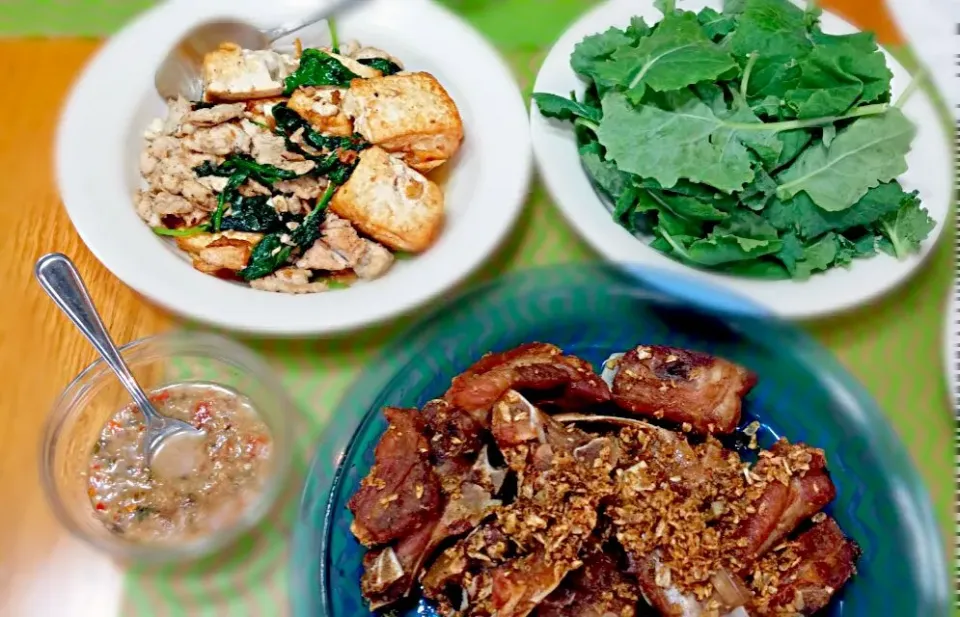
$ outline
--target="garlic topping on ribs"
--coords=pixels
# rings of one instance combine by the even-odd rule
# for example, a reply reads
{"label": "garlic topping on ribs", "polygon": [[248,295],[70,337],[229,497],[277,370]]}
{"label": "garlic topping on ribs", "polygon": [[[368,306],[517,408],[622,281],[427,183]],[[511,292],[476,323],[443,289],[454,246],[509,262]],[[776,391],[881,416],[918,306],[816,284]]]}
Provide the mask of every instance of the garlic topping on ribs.
{"label": "garlic topping on ribs", "polygon": [[[429,401],[421,410],[385,408],[389,427],[375,450],[375,464],[348,505],[355,517],[351,530],[368,550],[360,586],[373,611],[420,590],[448,617],[635,617],[649,610],[666,617],[778,617],[811,615],[825,607],[855,572],[859,549],[821,509],[836,497],[822,450],[782,439],[749,464],[711,435],[732,432],[740,421],[741,399],[757,381],[747,369],[702,353],[657,346],[639,346],[619,358],[612,392],[587,362],[545,343],[530,343],[505,352],[486,355],[455,379],[443,398]],[[688,425],[694,436],[631,417],[611,415],[612,403],[629,413]],[[552,416],[546,412],[554,409],[575,411]]]}

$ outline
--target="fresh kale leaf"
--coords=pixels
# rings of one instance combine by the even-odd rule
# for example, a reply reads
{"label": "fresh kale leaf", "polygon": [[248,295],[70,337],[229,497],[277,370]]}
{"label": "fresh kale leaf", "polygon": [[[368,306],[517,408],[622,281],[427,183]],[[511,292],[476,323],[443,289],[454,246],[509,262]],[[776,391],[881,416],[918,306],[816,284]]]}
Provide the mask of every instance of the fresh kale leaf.
{"label": "fresh kale leaf", "polygon": [[711,233],[708,237],[694,240],[686,245],[681,241],[660,227],[657,231],[670,245],[674,253],[682,259],[689,262],[703,266],[711,267],[732,262],[749,260],[766,255],[776,254],[782,248],[782,242],[778,239],[757,239]]}
{"label": "fresh kale leaf", "polygon": [[383,76],[393,75],[403,70],[401,67],[392,61],[386,58],[381,58],[367,58],[359,59],[358,62],[365,65],[380,71]]}
{"label": "fresh kale leaf", "polygon": [[598,81],[597,72],[609,59],[614,52],[622,47],[635,44],[636,40],[620,29],[612,27],[602,33],[588,36],[575,46],[570,62],[575,72],[584,77],[597,82],[598,87],[601,91],[613,85]]}
{"label": "fresh kale leaf", "polygon": [[716,268],[719,271],[729,274],[757,279],[772,280],[782,280],[790,278],[790,274],[782,264],[769,256],[765,256],[756,259],[726,263]]}
{"label": "fresh kale leaf", "polygon": [[751,211],[741,209],[732,214],[714,228],[713,235],[727,235],[742,238],[749,238],[759,240],[778,240],[778,230],[765,219]]}
{"label": "fresh kale leaf", "polygon": [[594,70],[599,82],[613,84],[625,90],[631,101],[640,102],[647,88],[660,92],[677,90],[699,82],[714,80],[722,76],[729,77],[738,73],[738,65],[729,53],[713,43],[705,34],[693,13],[669,14],[662,20],[651,35],[641,40],[636,46],[630,45],[621,46],[612,53],[609,58]]}
{"label": "fresh kale leaf", "polygon": [[349,87],[352,80],[360,77],[347,68],[337,59],[319,49],[310,48],[303,50],[298,69],[284,79],[284,95],[289,97],[297,88],[309,86],[332,86]]}
{"label": "fresh kale leaf", "polygon": [[710,7],[706,7],[697,14],[697,19],[707,36],[715,42],[719,42],[736,28],[736,19],[733,15],[720,13]]}
{"label": "fresh kale leaf", "polygon": [[777,185],[775,181],[763,168],[758,168],[754,180],[744,188],[744,190],[738,195],[740,203],[754,211],[759,211],[764,209],[776,193]]}
{"label": "fresh kale leaf", "polygon": [[787,200],[773,199],[763,213],[765,218],[778,229],[785,231],[795,231],[801,238],[808,239],[815,238],[829,231],[842,232],[853,228],[872,224],[885,215],[897,212],[907,201],[917,200],[917,193],[905,193],[899,183],[895,181],[878,185],[868,190],[861,199],[848,209],[837,211],[827,211],[819,207],[803,192]]}
{"label": "fresh kale leaf", "polygon": [[600,145],[596,141],[580,147],[579,151],[582,163],[592,181],[613,201],[617,201],[623,192],[632,186],[632,175],[619,170],[615,164],[602,158]]}
{"label": "fresh kale leaf", "polygon": [[704,103],[688,92],[686,97],[676,97],[672,109],[664,109],[651,105],[633,106],[622,93],[610,93],[603,98],[603,114],[597,134],[599,141],[606,149],[608,158],[614,161],[621,170],[654,179],[668,190],[682,178],[709,185],[727,193],[740,190],[753,179],[754,175],[749,152],[743,144],[737,131],[728,127]]}
{"label": "fresh kale leaf", "polygon": [[896,213],[889,213],[880,218],[877,229],[885,236],[879,243],[879,248],[889,254],[901,259],[920,250],[921,243],[935,227],[935,223],[924,208],[920,204],[915,197],[904,202]]}
{"label": "fresh kale leaf", "polygon": [[807,35],[807,27],[804,11],[787,0],[745,0],[738,16],[738,26],[728,41],[729,47],[736,57],[745,59],[755,52],[762,57],[802,57],[811,49],[812,44]]}
{"label": "fresh kale leaf", "polygon": [[895,178],[907,170],[905,158],[916,129],[898,108],[892,108],[884,114],[860,118],[838,133],[828,148],[821,143],[805,150],[790,167],[777,175],[778,197],[785,199],[805,191],[818,206],[831,212],[850,208],[871,188]]}
{"label": "fresh kale leaf", "polygon": [[639,40],[651,34],[652,29],[645,21],[642,17],[636,16],[631,18],[630,25],[626,28],[625,33],[634,43],[639,42]]}
{"label": "fresh kale leaf", "polygon": [[886,64],[885,58],[868,33],[864,39],[861,35],[834,36],[821,34],[816,40],[815,48],[800,62],[800,77],[796,88],[786,93],[785,100],[799,118],[815,118],[843,114],[856,104],[862,104],[889,101],[892,74]]}
{"label": "fresh kale leaf", "polygon": [[591,107],[572,99],[549,93],[534,93],[533,98],[542,115],[568,121],[572,121],[581,118],[595,124],[599,123],[602,113],[600,109]]}
{"label": "fresh kale leaf", "polygon": [[807,148],[813,140],[813,136],[812,132],[806,129],[795,129],[776,133],[778,138],[782,144],[782,148],[780,156],[777,161],[775,167],[777,169],[781,169],[793,163],[803,150]]}
{"label": "fresh kale leaf", "polygon": [[[784,239],[784,244],[789,246],[789,256],[782,250],[778,255],[794,279],[799,280],[807,280],[814,272],[828,270],[835,262],[840,254],[840,248],[839,237],[832,232],[807,245],[801,245],[794,235],[789,236],[791,240]],[[849,258],[845,260],[849,262]]]}

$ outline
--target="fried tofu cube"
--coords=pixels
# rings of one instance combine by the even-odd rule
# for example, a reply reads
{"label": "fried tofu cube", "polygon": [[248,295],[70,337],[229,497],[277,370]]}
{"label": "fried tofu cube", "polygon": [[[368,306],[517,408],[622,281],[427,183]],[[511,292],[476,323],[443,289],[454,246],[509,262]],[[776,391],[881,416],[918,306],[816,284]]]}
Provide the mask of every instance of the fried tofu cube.
{"label": "fried tofu cube", "polygon": [[330,203],[330,210],[348,220],[361,232],[392,249],[410,252],[420,252],[429,248],[439,234],[443,224],[444,214],[444,197],[440,188],[434,183],[396,157],[379,147],[373,146],[360,153],[359,163],[347,182],[337,190]]}
{"label": "fried tofu cube", "polygon": [[463,125],[457,106],[439,82],[430,73],[416,72],[353,81],[345,94],[343,110],[354,122],[354,130],[367,140],[396,155],[418,171],[425,172],[437,167],[454,155],[463,140]]}
{"label": "fried tofu cube", "polygon": [[342,107],[344,89],[335,87],[308,87],[296,90],[292,95],[287,103],[288,107],[302,117],[316,130],[324,134],[347,137],[353,134],[353,124],[349,117],[343,112]]}
{"label": "fried tofu cube", "polygon": [[270,50],[245,50],[234,44],[224,44],[217,50],[204,55],[203,74],[205,95],[208,100],[214,101],[221,100],[227,101],[280,96],[284,89],[283,80],[297,68],[298,62],[291,56]]}

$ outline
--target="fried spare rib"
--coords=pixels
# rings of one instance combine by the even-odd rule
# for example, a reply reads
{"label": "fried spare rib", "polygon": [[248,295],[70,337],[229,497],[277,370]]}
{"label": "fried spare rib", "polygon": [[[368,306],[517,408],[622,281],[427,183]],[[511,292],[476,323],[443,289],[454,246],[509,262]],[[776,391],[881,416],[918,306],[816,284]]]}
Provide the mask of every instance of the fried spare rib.
{"label": "fried spare rib", "polygon": [[581,568],[569,574],[560,587],[542,602],[536,612],[536,617],[635,617],[638,598],[636,581],[621,570],[615,558],[597,549],[587,556]]}
{"label": "fried spare rib", "polygon": [[376,546],[406,536],[438,517],[442,502],[440,482],[429,461],[429,443],[422,433],[424,424],[417,409],[384,408],[389,426],[375,449],[375,464],[347,505],[355,517],[350,529],[364,546]]}
{"label": "fried spare rib", "polygon": [[[461,614],[471,617],[525,617],[558,586],[566,574],[580,566],[579,551],[596,526],[600,501],[612,493],[613,485],[610,475],[617,458],[618,450],[614,439],[592,435],[557,423],[514,390],[509,390],[493,405],[492,422],[493,435],[505,459],[518,476],[517,498],[512,504],[496,509],[494,518],[482,525],[439,557],[423,579],[426,596],[436,599],[447,615]],[[458,598],[451,598],[447,592],[451,588],[459,589]]]}
{"label": "fried spare rib", "polygon": [[465,468],[456,476],[448,476],[443,479],[445,504],[438,519],[426,522],[421,528],[401,539],[395,544],[368,552],[364,560],[364,573],[361,580],[361,589],[372,610],[394,603],[409,594],[423,566],[442,543],[451,538],[465,534],[482,522],[502,502],[491,497],[499,491],[506,472],[497,469],[490,463],[486,447],[484,446],[472,467]]}
{"label": "fried spare rib", "polygon": [[790,444],[782,438],[768,451],[760,451],[758,463],[748,472],[752,482],[757,483],[747,491],[747,498],[751,501],[750,513],[743,520],[733,536],[738,540],[735,553],[741,569],[749,569],[752,563],[834,499],[836,491],[827,471],[825,458],[822,450],[801,444]]}
{"label": "fried spare rib", "polygon": [[705,434],[725,434],[733,432],[739,422],[741,413],[741,398],[749,392],[756,383],[756,376],[746,369],[730,362],[704,353],[663,346],[638,346],[617,359],[617,372],[613,380],[612,395],[614,402],[625,411],[645,416],[659,418],[678,423],[689,423],[695,431]]}
{"label": "fried spare rib", "polygon": [[855,564],[860,552],[858,545],[844,536],[835,520],[820,514],[822,519],[786,545],[784,549],[771,552],[757,564],[756,573],[751,582],[758,596],[751,607],[751,615],[785,617],[789,615],[812,615],[827,606],[833,596],[856,572]]}
{"label": "fried spare rib", "polygon": [[489,409],[509,389],[527,393],[548,392],[558,394],[552,402],[562,407],[580,407],[610,401],[610,389],[588,362],[576,357],[564,355],[561,349],[553,345],[538,343],[529,343],[505,352],[486,355],[453,380],[451,386],[444,396],[445,400],[453,405],[470,413],[481,426],[489,426]]}

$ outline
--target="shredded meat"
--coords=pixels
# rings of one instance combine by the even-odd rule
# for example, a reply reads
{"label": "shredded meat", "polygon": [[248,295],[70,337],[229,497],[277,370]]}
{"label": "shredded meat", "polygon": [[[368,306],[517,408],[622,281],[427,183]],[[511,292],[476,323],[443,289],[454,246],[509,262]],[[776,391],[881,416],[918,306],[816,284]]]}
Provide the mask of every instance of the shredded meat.
{"label": "shredded meat", "polygon": [[618,371],[613,382],[613,399],[617,405],[629,412],[691,425],[694,430],[707,434],[731,433],[739,423],[741,412],[741,400],[756,383],[756,377],[744,368],[719,358],[703,353],[662,346],[639,346],[625,354],[618,362]]}
{"label": "shredded meat", "polygon": [[348,221],[328,212],[322,225],[322,236],[304,254],[297,262],[297,267],[314,270],[335,271],[351,269],[362,279],[371,279],[379,277],[390,268],[394,260],[393,255],[382,245],[360,236]]}
{"label": "shredded meat", "polygon": [[310,281],[312,273],[309,271],[290,267],[280,269],[268,276],[250,281],[251,288],[267,291],[289,293],[314,293],[326,291],[330,288],[324,281]]}

